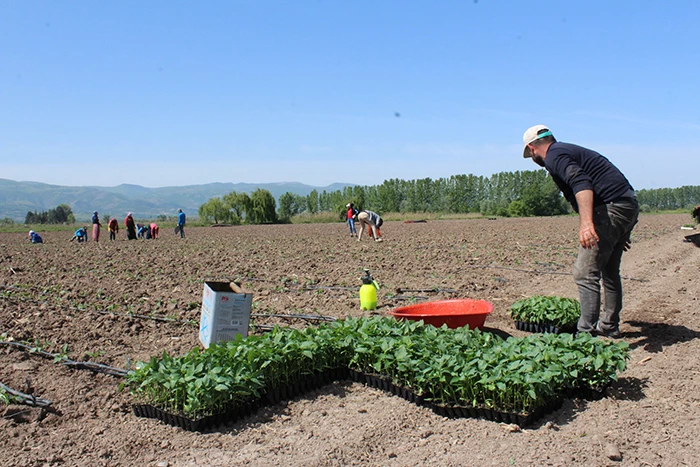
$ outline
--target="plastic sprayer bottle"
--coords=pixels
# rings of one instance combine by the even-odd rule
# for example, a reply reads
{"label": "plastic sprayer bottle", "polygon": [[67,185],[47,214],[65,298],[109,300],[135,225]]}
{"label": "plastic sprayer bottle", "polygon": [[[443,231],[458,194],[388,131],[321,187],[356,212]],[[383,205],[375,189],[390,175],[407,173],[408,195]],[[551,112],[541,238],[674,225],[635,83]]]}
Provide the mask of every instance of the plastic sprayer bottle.
{"label": "plastic sprayer bottle", "polygon": [[373,310],[377,308],[377,291],[379,287],[376,281],[372,277],[369,272],[369,269],[365,269],[365,275],[361,278],[362,282],[362,286],[360,288],[360,294],[361,310]]}

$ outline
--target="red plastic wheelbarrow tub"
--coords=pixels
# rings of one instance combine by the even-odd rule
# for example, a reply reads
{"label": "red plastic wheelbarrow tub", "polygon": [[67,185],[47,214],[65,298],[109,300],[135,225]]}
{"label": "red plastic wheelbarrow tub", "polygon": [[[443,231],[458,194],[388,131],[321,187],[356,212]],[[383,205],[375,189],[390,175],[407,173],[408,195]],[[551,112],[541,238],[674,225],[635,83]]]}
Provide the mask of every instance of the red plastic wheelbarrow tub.
{"label": "red plastic wheelbarrow tub", "polygon": [[484,300],[466,299],[454,299],[419,303],[398,308],[389,312],[397,319],[423,320],[425,324],[429,324],[434,326],[439,327],[445,324],[450,328],[455,328],[467,326],[471,329],[483,329],[484,323],[486,318],[493,310],[493,305],[489,302]]}

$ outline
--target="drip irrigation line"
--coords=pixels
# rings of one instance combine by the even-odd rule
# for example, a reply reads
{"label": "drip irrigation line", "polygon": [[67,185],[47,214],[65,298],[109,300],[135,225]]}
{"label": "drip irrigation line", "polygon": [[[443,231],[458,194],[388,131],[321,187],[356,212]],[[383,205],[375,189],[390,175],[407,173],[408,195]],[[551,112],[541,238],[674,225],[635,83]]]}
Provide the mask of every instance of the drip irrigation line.
{"label": "drip irrigation line", "polygon": [[21,415],[32,412],[29,410],[24,410],[3,416],[2,419],[7,419]]}
{"label": "drip irrigation line", "polygon": [[411,289],[405,288],[400,288],[400,287],[395,290],[399,294],[406,292],[420,293],[433,292],[438,293],[442,292],[449,293],[454,293],[452,294],[460,293],[456,290],[452,289],[435,287],[433,288]]}
{"label": "drip irrigation line", "polygon": [[311,285],[307,285],[302,287],[303,290],[341,290],[354,291],[358,289],[358,287],[354,286],[331,286]]}
{"label": "drip irrigation line", "polygon": [[427,300],[430,298],[426,296],[405,295],[396,295],[392,297],[386,297],[395,300]]}
{"label": "drip irrigation line", "polygon": [[[154,316],[128,313],[123,313],[106,310],[100,310],[92,309],[88,311],[100,314],[120,316],[131,319],[145,319],[163,322],[168,322],[186,324],[199,324],[194,320]],[[251,317],[257,317],[261,318],[265,317],[291,319],[300,319],[310,321],[323,321],[330,322],[338,320],[331,316],[292,314],[251,314]],[[15,297],[15,300],[39,304],[44,304],[49,303],[25,298],[19,298]],[[86,311],[70,305],[68,309],[76,311]],[[3,297],[9,300],[9,297]]]}
{"label": "drip irrigation line", "polygon": [[14,397],[14,402],[26,405],[37,407],[49,407],[52,403],[52,401],[34,396],[33,394],[26,394],[19,391],[13,389],[0,382],[0,388],[6,392]]}
{"label": "drip irrigation line", "polygon": [[[456,270],[456,273],[465,268],[472,269],[498,269],[514,271],[535,274],[563,275],[570,276],[574,274],[570,272],[549,271],[537,270],[533,269],[515,268],[503,266],[465,266]],[[622,279],[641,282],[648,282],[648,279],[642,279],[625,276],[621,276]]]}
{"label": "drip irrigation line", "polygon": [[91,362],[79,362],[66,358],[64,355],[51,353],[23,343],[16,342],[0,341],[0,345],[4,345],[16,347],[28,351],[33,354],[36,354],[45,358],[50,358],[66,366],[81,369],[86,369],[94,372],[107,374],[107,375],[119,377],[123,377],[128,374],[128,370],[117,368],[102,364]]}
{"label": "drip irrigation line", "polygon": [[186,319],[165,317],[158,316],[116,312],[107,310],[89,310],[101,314],[108,314],[130,318],[146,319],[155,321],[166,322],[170,322],[188,324],[196,324],[196,320],[190,320]]}
{"label": "drip irrigation line", "polygon": [[90,362],[78,362],[69,360],[61,361],[61,364],[79,369],[86,369],[94,372],[103,373],[112,376],[119,377],[123,377],[127,375],[129,371],[122,369],[113,367],[102,364]]}
{"label": "drip irrigation line", "polygon": [[[148,315],[144,315],[138,314],[117,312],[108,310],[88,309],[83,309],[73,306],[68,306],[67,309],[74,311],[80,311],[78,312],[87,311],[100,314],[120,316],[133,319],[145,319],[163,322],[170,322],[188,324],[196,324],[195,320]],[[49,304],[49,302],[20,297],[13,297],[12,300],[39,304]],[[0,296],[0,298],[5,298],[7,301],[12,299],[9,297]]]}
{"label": "drip irrigation line", "polygon": [[268,317],[273,318],[298,319],[309,320],[326,321],[330,322],[338,320],[337,318],[330,316],[313,315],[291,314],[262,314],[254,313],[250,315],[253,318],[264,318]]}

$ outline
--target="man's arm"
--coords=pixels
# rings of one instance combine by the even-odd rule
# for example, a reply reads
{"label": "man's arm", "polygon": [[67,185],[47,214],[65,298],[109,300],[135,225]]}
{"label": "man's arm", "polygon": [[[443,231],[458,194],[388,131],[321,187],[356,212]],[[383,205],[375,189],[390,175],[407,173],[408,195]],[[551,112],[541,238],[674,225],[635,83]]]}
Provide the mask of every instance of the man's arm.
{"label": "man's arm", "polygon": [[594,205],[594,192],[591,190],[582,190],[575,194],[576,200],[579,210],[580,225],[579,232],[579,241],[581,246],[587,249],[593,248],[599,240],[598,234],[596,233],[593,219]]}

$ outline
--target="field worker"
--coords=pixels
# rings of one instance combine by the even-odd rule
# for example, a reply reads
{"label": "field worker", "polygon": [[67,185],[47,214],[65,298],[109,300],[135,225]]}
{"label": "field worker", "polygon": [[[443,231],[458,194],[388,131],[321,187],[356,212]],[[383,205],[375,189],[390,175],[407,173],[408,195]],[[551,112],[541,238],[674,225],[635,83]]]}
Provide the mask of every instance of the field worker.
{"label": "field worker", "polygon": [[124,220],[124,224],[127,230],[127,239],[130,240],[137,239],[136,230],[136,226],[131,212],[129,212]]}
{"label": "field worker", "polygon": [[29,233],[29,239],[31,243],[43,243],[43,240],[41,236],[37,233],[32,230],[30,230]]}
{"label": "field worker", "polygon": [[382,242],[380,231],[380,228],[383,223],[382,218],[377,214],[368,210],[364,210],[358,214],[357,218],[360,224],[358,237],[358,241],[361,241],[364,229],[367,228],[368,235],[377,242]]}
{"label": "field worker", "polygon": [[99,220],[98,212],[96,210],[93,214],[92,219],[93,228],[92,231],[92,235],[93,241],[98,242],[99,242],[99,240],[101,224]]}
{"label": "field worker", "polygon": [[178,209],[178,223],[175,231],[176,235],[179,231],[181,238],[185,237],[184,231],[184,227],[186,223],[186,216],[182,209]]}
{"label": "field worker", "polygon": [[148,226],[139,224],[136,224],[137,230],[137,237],[140,239],[145,239],[146,235],[149,230]]}
{"label": "field worker", "polygon": [[155,239],[158,238],[159,228],[156,223],[151,223],[149,227],[149,230],[147,238]]}
{"label": "field worker", "polygon": [[78,243],[87,242],[88,240],[87,232],[87,228],[88,227],[84,226],[75,231],[74,236],[70,239],[71,243],[72,241],[77,239]]}
{"label": "field worker", "polygon": [[116,235],[119,231],[119,227],[118,222],[116,218],[111,218],[108,223],[108,228],[110,237],[110,241],[116,240]]}
{"label": "field worker", "polygon": [[[535,125],[524,133],[524,157],[529,158],[547,170],[565,197],[579,215],[579,249],[573,272],[575,282],[578,286],[581,309],[581,316],[577,325],[578,331],[616,338],[622,337],[619,328],[622,305],[622,286],[620,274],[621,255],[630,247],[630,234],[638,219],[638,205],[633,188],[622,172],[606,158],[593,150],[572,144],[557,142],[550,130],[545,125]],[[601,277],[604,289],[604,309],[601,317]]]}
{"label": "field worker", "polygon": [[358,215],[358,210],[354,207],[353,203],[349,203],[346,205],[347,211],[347,221],[349,228],[351,237],[357,236],[354,218]]}

